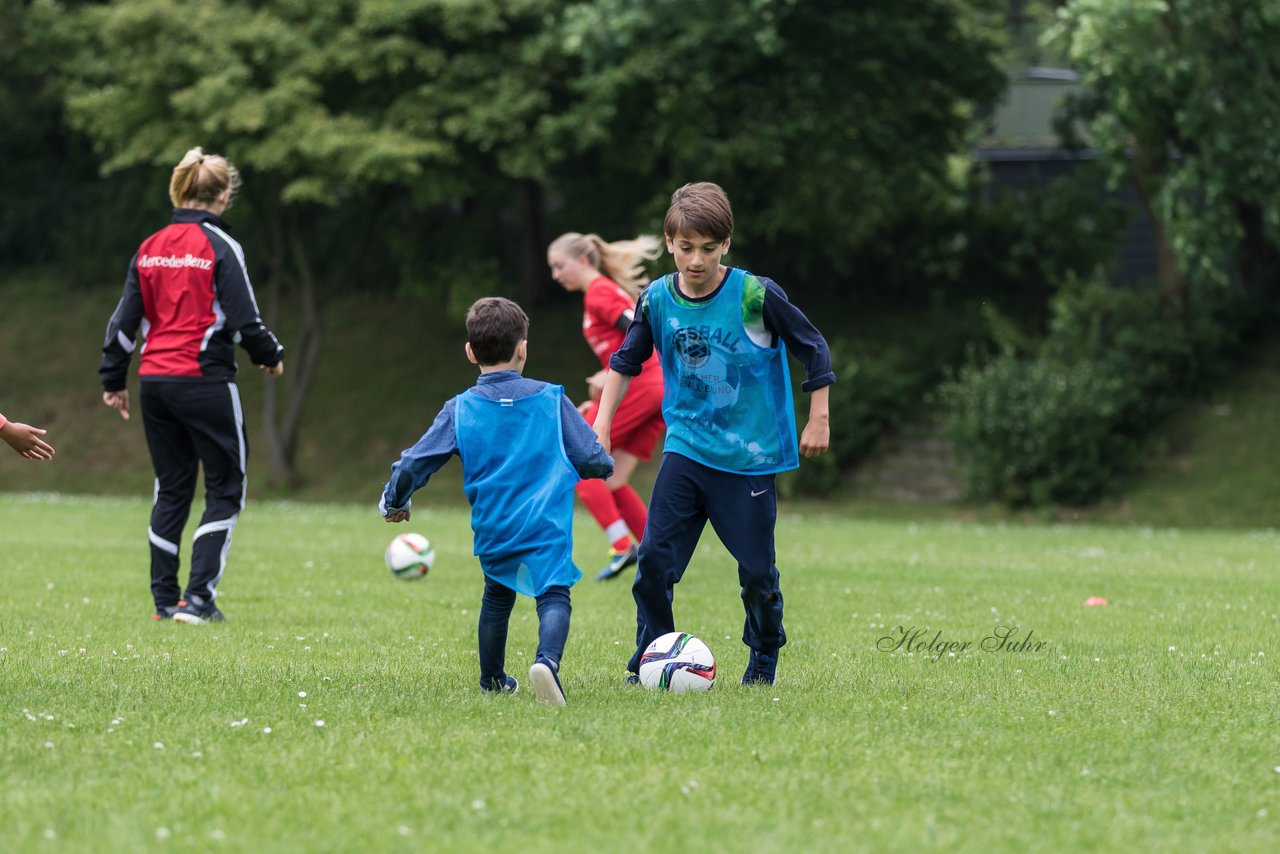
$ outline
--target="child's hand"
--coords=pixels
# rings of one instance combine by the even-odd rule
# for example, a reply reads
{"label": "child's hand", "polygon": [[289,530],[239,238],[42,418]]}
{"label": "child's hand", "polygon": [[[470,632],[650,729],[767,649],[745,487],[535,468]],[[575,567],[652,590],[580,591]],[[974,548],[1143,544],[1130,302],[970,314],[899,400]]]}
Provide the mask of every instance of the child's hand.
{"label": "child's hand", "polygon": [[608,371],[602,369],[586,379],[588,389],[589,401],[596,401],[600,399],[603,388],[608,375]]}
{"label": "child's hand", "polygon": [[15,452],[28,459],[43,460],[51,460],[56,449],[39,437],[47,434],[46,430],[33,427],[27,424],[8,421],[0,429],[0,437],[13,448]]}
{"label": "child's hand", "polygon": [[397,523],[407,521],[410,519],[410,510],[404,509],[384,518],[389,523]]}
{"label": "child's hand", "polygon": [[825,421],[809,420],[800,438],[800,450],[803,456],[810,458],[821,456],[829,450],[830,436],[829,424]]}
{"label": "child's hand", "polygon": [[612,454],[610,436],[610,429],[611,425],[607,422],[602,425],[601,420],[598,416],[597,420],[593,427],[598,441],[607,454]]}

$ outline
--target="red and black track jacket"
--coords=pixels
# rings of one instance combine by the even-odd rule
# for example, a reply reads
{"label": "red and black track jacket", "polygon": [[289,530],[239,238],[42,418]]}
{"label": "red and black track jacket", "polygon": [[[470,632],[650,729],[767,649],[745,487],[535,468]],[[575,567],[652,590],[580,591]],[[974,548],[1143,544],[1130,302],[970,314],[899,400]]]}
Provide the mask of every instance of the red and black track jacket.
{"label": "red and black track jacket", "polygon": [[234,378],[237,368],[233,346],[240,342],[255,365],[273,366],[281,360],[284,348],[269,329],[262,323],[240,244],[230,236],[228,225],[219,217],[205,210],[175,208],[171,224],[145,240],[131,261],[122,296],[107,326],[100,372],[104,391],[125,390],[129,363],[141,326],[140,377],[144,380],[227,382]]}

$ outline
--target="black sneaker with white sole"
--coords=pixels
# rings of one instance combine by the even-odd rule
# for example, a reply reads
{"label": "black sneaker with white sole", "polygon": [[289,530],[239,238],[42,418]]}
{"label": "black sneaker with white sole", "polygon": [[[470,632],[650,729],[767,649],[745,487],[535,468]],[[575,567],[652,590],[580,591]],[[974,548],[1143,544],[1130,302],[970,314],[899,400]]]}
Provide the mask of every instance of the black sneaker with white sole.
{"label": "black sneaker with white sole", "polygon": [[504,675],[500,680],[496,677],[489,677],[480,679],[480,687],[482,692],[486,694],[515,694],[518,692],[519,684],[515,678],[509,675]]}
{"label": "black sneaker with white sole", "polygon": [[172,616],[174,621],[192,625],[198,625],[210,622],[220,622],[225,620],[225,616],[213,602],[208,602],[201,606],[188,601],[176,609]]}

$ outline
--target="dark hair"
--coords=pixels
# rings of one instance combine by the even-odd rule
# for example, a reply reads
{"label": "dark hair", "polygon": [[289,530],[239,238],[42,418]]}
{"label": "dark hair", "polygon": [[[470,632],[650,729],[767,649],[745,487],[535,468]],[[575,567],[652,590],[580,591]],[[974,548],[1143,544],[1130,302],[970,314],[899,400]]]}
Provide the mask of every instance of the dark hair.
{"label": "dark hair", "polygon": [[720,242],[729,239],[733,233],[733,214],[727,194],[719,185],[709,182],[688,183],[674,191],[664,222],[664,232],[667,238],[673,238],[677,235],[708,237]]}
{"label": "dark hair", "polygon": [[508,299],[500,297],[486,297],[478,300],[469,308],[466,318],[467,335],[473,354],[480,365],[489,366],[513,359],[518,343],[528,337],[529,319],[519,305]]}

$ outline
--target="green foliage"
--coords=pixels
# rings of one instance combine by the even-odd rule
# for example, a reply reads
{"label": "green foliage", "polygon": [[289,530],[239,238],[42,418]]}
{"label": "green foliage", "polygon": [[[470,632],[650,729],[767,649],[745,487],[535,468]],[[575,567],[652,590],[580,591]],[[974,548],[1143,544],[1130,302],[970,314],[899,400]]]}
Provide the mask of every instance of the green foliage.
{"label": "green foliage", "polygon": [[[714,179],[728,187],[738,215],[738,248],[759,267],[823,282],[847,267],[851,255],[879,245],[885,228],[952,203],[965,191],[948,160],[965,147],[972,115],[1004,86],[995,61],[1004,39],[998,0],[876,0],[866,3],[717,0],[637,2],[630,0],[439,0],[322,2],[318,0],[213,0],[195,5],[169,0],[124,0],[91,4],[36,0],[25,13],[32,60],[55,81],[70,124],[91,139],[105,173],[137,165],[165,170],[193,143],[227,154],[247,173],[247,191],[263,195],[245,228],[267,234],[278,232],[282,206],[299,210],[298,222],[337,218],[351,232],[367,224],[362,199],[392,214],[398,228],[423,237],[443,233],[450,242],[392,240],[372,232],[361,242],[395,252],[375,282],[472,252],[496,258],[500,283],[549,283],[538,268],[548,234],[560,228],[623,234],[652,230],[672,189],[687,180]],[[340,268],[326,259],[335,243],[306,232],[301,238],[320,270]],[[379,189],[393,186],[406,190],[389,198]]]}
{"label": "green foliage", "polygon": [[396,35],[380,32],[357,16],[355,4],[278,2],[257,7],[235,2],[178,3],[173,0],[142,0],[68,8],[49,0],[33,5],[32,19],[65,54],[60,70],[67,80],[67,114],[72,125],[94,139],[104,155],[105,172],[137,164],[172,166],[191,145],[202,144],[227,155],[245,169],[281,177],[280,196],[285,202],[309,201],[332,204],[342,192],[374,183],[406,180],[421,173],[423,161],[443,159],[449,151],[440,141],[410,129],[403,109],[387,97],[397,91],[385,85],[412,65],[428,61],[421,48],[410,49]]}
{"label": "green foliage", "polygon": [[1002,37],[994,13],[1000,4],[888,0],[851,4],[830,0],[800,3],[771,0],[629,2],[625,0],[573,4],[565,20],[564,51],[577,63],[570,108],[559,119],[575,153],[597,149],[604,166],[650,177],[644,204],[651,217],[659,215],[672,188],[690,180],[716,180],[725,186],[733,199],[742,249],[778,273],[843,270],[851,251],[865,249],[896,222],[955,197],[958,190],[948,172],[948,156],[964,147],[974,108],[995,98],[1005,82],[994,61]]}
{"label": "green foliage", "polygon": [[[829,453],[818,458],[802,459],[800,468],[780,481],[783,495],[828,496],[838,492],[844,484],[845,475],[872,452],[881,437],[897,428],[918,405],[927,380],[924,365],[907,361],[901,352],[873,354],[848,342],[837,340],[831,342],[832,364],[838,380],[828,391],[831,417],[831,448]],[[799,391],[797,384],[796,406],[799,430],[803,430],[808,414],[809,394]]]}
{"label": "green foliage", "polygon": [[1280,100],[1275,97],[1275,80],[1280,71],[1280,4],[1252,0],[1201,0],[1175,3],[1168,0],[1117,3],[1110,0],[1072,0],[1064,6],[1054,37],[1067,48],[1072,67],[1079,71],[1087,93],[1075,106],[1076,115],[1086,120],[1093,143],[1104,152],[1116,182],[1132,179],[1150,202],[1155,216],[1164,226],[1183,271],[1196,278],[1226,282],[1232,260],[1250,271],[1259,253],[1267,255],[1273,268],[1280,239],[1280,215],[1273,202],[1280,194],[1280,173],[1273,166],[1280,158]]}
{"label": "green foliage", "polygon": [[1101,170],[1086,162],[1075,163],[1069,176],[1061,177],[1046,186],[1020,191],[1004,190],[976,200],[963,210],[963,222],[954,226],[962,241],[958,253],[957,288],[986,300],[1021,319],[1040,322],[1048,297],[1075,278],[1086,277],[1109,265],[1118,249],[1128,214],[1117,198],[1107,192]]}
{"label": "green foliage", "polygon": [[948,429],[966,464],[970,494],[1016,506],[1085,505],[1111,493],[1144,463],[1152,430],[1209,377],[1216,376],[1239,337],[1241,300],[1237,294],[1206,294],[1193,323],[1185,327],[1168,323],[1160,312],[1160,294],[1153,288],[1118,289],[1103,282],[1067,288],[1054,300],[1050,332],[1034,359],[1008,351],[987,362],[973,361],[940,388],[940,398],[949,412]]}
{"label": "green foliage", "polygon": [[[885,312],[855,323],[852,330],[841,328],[828,338],[837,382],[830,387],[831,451],[822,457],[801,460],[800,469],[780,480],[780,489],[787,495],[828,496],[840,492],[847,475],[874,452],[880,440],[933,408],[931,393],[949,365],[961,361],[974,339],[986,337],[982,315],[972,304],[958,304],[938,292],[927,305],[916,306],[899,317]],[[809,395],[801,390],[797,377],[795,405],[801,430],[808,412]]]}

